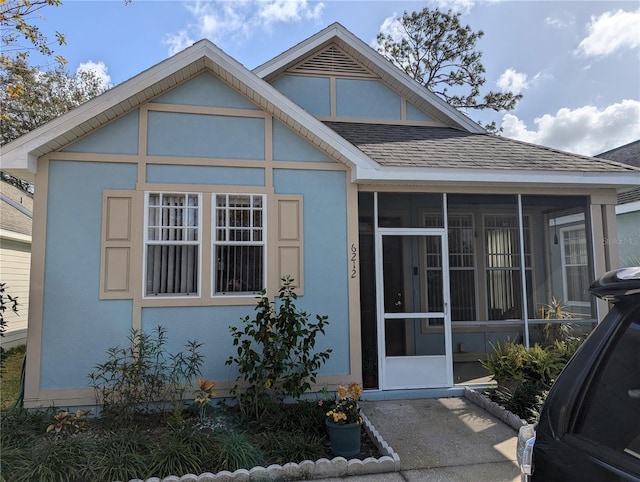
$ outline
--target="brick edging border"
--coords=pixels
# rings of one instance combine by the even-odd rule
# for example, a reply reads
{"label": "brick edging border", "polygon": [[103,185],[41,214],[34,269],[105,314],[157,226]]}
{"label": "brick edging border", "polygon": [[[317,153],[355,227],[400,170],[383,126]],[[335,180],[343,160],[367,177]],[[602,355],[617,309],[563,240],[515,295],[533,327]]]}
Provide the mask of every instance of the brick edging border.
{"label": "brick edging border", "polygon": [[511,412],[507,410],[480,393],[466,387],[465,386],[464,397],[468,400],[479,406],[508,425],[517,432],[521,426],[527,425],[527,422]]}
{"label": "brick edging border", "polygon": [[363,421],[363,428],[382,455],[380,458],[369,457],[363,460],[357,459],[348,460],[343,457],[336,457],[332,459],[322,458],[316,461],[306,460],[299,463],[288,463],[284,465],[273,464],[267,467],[258,466],[251,469],[239,469],[233,472],[223,471],[216,473],[204,473],[200,475],[189,474],[181,476],[169,476],[162,479],[154,477],[145,480],[139,479],[133,479],[128,482],[242,482],[287,479],[308,480],[337,477],[392,472],[400,471],[400,459],[398,455],[384,440],[365,415],[361,413]]}

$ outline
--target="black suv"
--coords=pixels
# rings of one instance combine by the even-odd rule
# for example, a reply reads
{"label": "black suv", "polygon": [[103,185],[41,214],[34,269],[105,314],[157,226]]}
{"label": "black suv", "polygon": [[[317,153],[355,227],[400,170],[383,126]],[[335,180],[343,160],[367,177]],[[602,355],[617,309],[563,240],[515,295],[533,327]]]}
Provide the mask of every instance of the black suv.
{"label": "black suv", "polygon": [[549,392],[537,424],[520,429],[518,444],[518,459],[521,465],[523,481],[565,482],[576,481],[640,481],[640,267],[610,271],[590,286],[591,293],[614,304],[606,317],[589,336],[560,375]]}

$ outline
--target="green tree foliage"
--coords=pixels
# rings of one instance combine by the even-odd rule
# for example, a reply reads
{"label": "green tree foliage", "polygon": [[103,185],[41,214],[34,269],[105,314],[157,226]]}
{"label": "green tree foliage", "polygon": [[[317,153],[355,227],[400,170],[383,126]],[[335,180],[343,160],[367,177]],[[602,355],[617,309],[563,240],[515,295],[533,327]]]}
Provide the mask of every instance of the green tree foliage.
{"label": "green tree foliage", "polygon": [[[64,45],[66,41],[64,35],[59,32],[55,33],[55,40],[51,40],[43,34],[34,21],[42,18],[41,10],[47,6],[56,7],[61,4],[61,0],[0,0],[0,41],[2,45],[2,52],[0,56],[3,61],[8,57],[26,59],[30,51],[34,50],[45,56],[50,57],[54,56],[53,45]],[[59,64],[66,64],[65,59],[59,55],[54,58]]]}
{"label": "green tree foliage", "polygon": [[0,120],[0,146],[5,144],[51,120],[105,91],[108,87],[93,70],[81,71],[74,76],[69,73],[65,66],[59,65],[53,69],[43,71],[28,65],[25,59],[4,57],[0,69],[0,103],[1,107]]}
{"label": "green tree foliage", "polygon": [[461,26],[459,13],[445,12],[424,8],[421,12],[406,13],[397,21],[400,35],[378,33],[376,50],[421,84],[440,96],[452,106],[465,109],[475,109],[512,110],[523,95],[511,93],[490,91],[482,95],[480,91],[485,82],[485,69],[481,61],[482,53],[476,49],[476,42],[484,36],[484,31],[473,32],[470,26]]}

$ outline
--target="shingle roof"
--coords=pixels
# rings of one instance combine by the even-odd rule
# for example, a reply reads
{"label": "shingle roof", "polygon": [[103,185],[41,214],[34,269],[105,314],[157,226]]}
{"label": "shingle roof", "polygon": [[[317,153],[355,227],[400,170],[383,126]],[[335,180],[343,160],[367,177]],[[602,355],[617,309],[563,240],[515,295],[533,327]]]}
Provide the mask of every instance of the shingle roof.
{"label": "shingle roof", "polygon": [[632,172],[636,170],[628,165],[608,160],[572,154],[489,134],[470,133],[450,128],[402,125],[367,124],[361,123],[333,122],[327,121],[326,124],[377,162],[384,166],[395,167],[461,168],[550,171],[602,172]]}
{"label": "shingle roof", "polygon": [[[633,142],[599,154],[595,157],[616,161],[640,168],[640,140],[638,140]],[[640,187],[630,191],[618,194],[618,204],[623,204],[640,201]]]}

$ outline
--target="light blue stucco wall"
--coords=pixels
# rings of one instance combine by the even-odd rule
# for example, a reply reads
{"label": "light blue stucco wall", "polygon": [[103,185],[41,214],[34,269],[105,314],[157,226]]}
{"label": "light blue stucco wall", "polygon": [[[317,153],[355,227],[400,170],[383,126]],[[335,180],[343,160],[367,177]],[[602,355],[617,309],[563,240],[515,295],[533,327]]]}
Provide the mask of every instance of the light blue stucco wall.
{"label": "light blue stucco wall", "polygon": [[[399,95],[389,88],[382,81],[367,79],[350,79],[338,78],[336,82],[336,113],[337,117],[374,118],[390,120],[401,120],[401,99]],[[330,83],[328,77],[321,77],[290,75],[286,75],[275,80],[271,85],[313,115],[318,116],[331,116]],[[414,121],[432,121],[432,118],[411,104],[407,102],[406,111],[407,120]]]}
{"label": "light blue stucco wall", "polygon": [[202,157],[261,160],[265,158],[265,132],[264,119],[227,116],[220,116],[150,111],[148,119],[148,131],[147,150],[149,155],[185,157]]}
{"label": "light blue stucco wall", "polygon": [[279,194],[304,194],[304,254],[305,294],[298,299],[298,306],[312,314],[328,315],[330,323],[326,331],[327,336],[319,342],[318,349],[333,348],[333,354],[320,373],[349,374],[349,314],[348,295],[346,193],[346,173],[342,171],[314,171],[282,170],[274,170],[274,180],[275,192]]}
{"label": "light blue stucco wall", "polygon": [[615,241],[618,247],[620,264],[621,267],[636,266],[640,265],[640,210],[616,215],[618,237]]}
{"label": "light blue stucco wall", "polygon": [[271,85],[294,102],[313,115],[318,116],[329,116],[331,112],[330,99],[330,83],[328,77],[314,77],[286,75],[277,79]]}
{"label": "light blue stucco wall", "polygon": [[131,326],[132,303],[128,300],[99,300],[100,259],[102,220],[102,189],[134,189],[138,170],[135,164],[115,164],[92,162],[51,161],[49,172],[49,194],[47,206],[47,226],[42,338],[41,389],[57,389],[87,386],[87,375],[96,364],[104,361],[107,348],[123,342]]}
{"label": "light blue stucco wall", "polygon": [[156,98],[153,102],[159,103],[227,108],[250,109],[258,109],[258,107],[242,95],[229,87],[213,75],[209,73],[204,73],[176,87],[167,93]]}
{"label": "light blue stucco wall", "polygon": [[[99,300],[103,189],[135,190],[139,167],[133,163],[85,162],[57,160],[50,162],[47,208],[47,228],[40,387],[45,390],[87,387],[89,373],[97,364],[105,361],[107,348],[126,344],[132,323],[133,302],[129,300]],[[296,170],[274,170],[275,193],[301,193],[304,197],[305,295],[299,298],[298,306],[312,314],[327,314],[330,321],[326,336],[319,340],[318,350],[333,348],[331,359],[320,372],[326,374],[349,374],[349,314],[347,272],[346,175],[345,171],[306,171]],[[264,169],[233,167],[233,159],[265,160],[265,126],[263,118],[168,113],[150,110],[149,115],[148,154],[161,156],[229,158],[231,166],[194,166],[184,162],[174,165],[148,164],[146,174],[148,183],[265,186]],[[167,330],[169,352],[183,351],[185,342],[195,339],[203,343],[202,351],[206,356],[203,376],[218,380],[236,379],[235,368],[223,365],[233,349],[228,325],[239,324],[241,318],[255,313],[253,303],[245,306],[207,306],[142,308],[142,328],[148,332],[161,323]],[[138,142],[138,111],[90,135],[71,149],[77,152],[136,154]],[[334,162],[281,124],[275,126],[273,144],[277,159],[314,163]],[[198,103],[220,106],[222,101],[203,100],[209,87],[222,92],[230,90],[210,76],[201,76],[156,100],[168,103]],[[230,106],[248,108],[231,94]],[[208,275],[208,268],[203,266],[203,275]]]}
{"label": "light blue stucco wall", "polygon": [[379,81],[368,80],[336,79],[336,92],[337,114],[340,117],[355,117],[389,119],[399,120],[401,117],[401,101],[399,96]]}
{"label": "light blue stucco wall", "polygon": [[[138,110],[136,110],[90,134],[65,148],[63,152],[74,152],[134,155],[138,153],[138,131],[139,115]],[[117,142],[113,141],[117,138]]]}
{"label": "light blue stucco wall", "polygon": [[407,102],[406,111],[407,120],[418,121],[432,121],[433,119],[429,116],[421,111],[413,105]]}
{"label": "light blue stucco wall", "polygon": [[284,161],[322,162],[327,163],[336,163],[333,160],[310,144],[304,139],[279,122],[274,120],[273,125],[273,160]]}
{"label": "light blue stucco wall", "polygon": [[158,165],[151,164],[147,166],[147,181],[151,183],[170,183],[193,184],[232,185],[257,186],[264,186],[265,180],[265,174],[264,169],[252,168],[242,168],[211,166]]}

